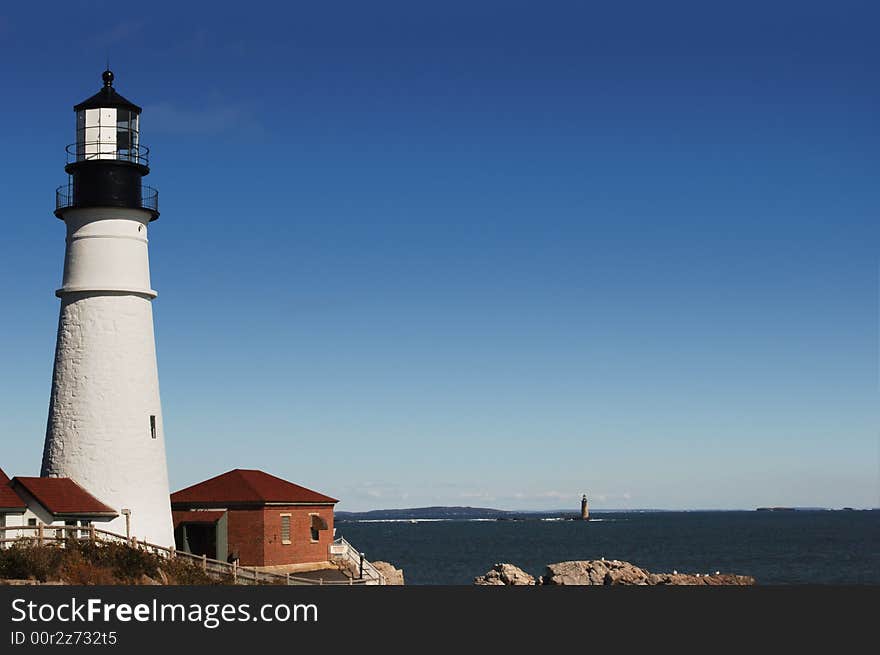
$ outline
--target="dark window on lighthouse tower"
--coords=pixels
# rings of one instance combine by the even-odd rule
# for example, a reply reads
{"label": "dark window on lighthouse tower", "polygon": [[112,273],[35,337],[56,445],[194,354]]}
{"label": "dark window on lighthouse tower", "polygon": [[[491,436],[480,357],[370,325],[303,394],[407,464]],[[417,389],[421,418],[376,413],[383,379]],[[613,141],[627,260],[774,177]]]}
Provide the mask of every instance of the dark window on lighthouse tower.
{"label": "dark window on lighthouse tower", "polygon": [[150,415],[150,431],[152,439],[157,439],[156,428],[156,415]]}

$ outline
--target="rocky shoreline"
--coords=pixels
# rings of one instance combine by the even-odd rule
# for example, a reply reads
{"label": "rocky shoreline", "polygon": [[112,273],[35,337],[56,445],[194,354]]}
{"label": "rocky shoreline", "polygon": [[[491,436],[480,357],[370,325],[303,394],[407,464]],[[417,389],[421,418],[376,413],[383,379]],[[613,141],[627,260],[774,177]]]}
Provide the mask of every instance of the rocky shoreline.
{"label": "rocky shoreline", "polygon": [[617,585],[640,586],[748,586],[755,585],[756,581],[753,577],[726,573],[703,574],[699,573],[690,574],[674,572],[670,573],[653,573],[628,562],[619,560],[584,560],[560,562],[548,565],[543,576],[535,578],[515,565],[507,563],[499,563],[486,573],[474,579],[474,584],[484,586],[610,586]]}
{"label": "rocky shoreline", "polygon": [[405,584],[404,577],[404,571],[396,567],[391,563],[377,560],[372,562],[372,565],[384,576],[386,585],[400,586]]}

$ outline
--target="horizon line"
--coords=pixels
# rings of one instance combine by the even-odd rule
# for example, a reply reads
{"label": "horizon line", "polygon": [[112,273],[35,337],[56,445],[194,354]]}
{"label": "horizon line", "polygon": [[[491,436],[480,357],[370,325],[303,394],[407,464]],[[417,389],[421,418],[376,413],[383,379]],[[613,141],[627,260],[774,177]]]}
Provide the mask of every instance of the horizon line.
{"label": "horizon line", "polygon": [[[590,513],[609,512],[725,512],[768,510],[812,510],[835,511],[851,510],[858,511],[878,511],[880,507],[856,506],[842,506],[838,507],[799,505],[762,505],[749,508],[709,508],[705,507],[679,508],[634,507],[630,508],[591,508]],[[505,509],[489,507],[458,505],[432,505],[428,506],[408,507],[388,507],[363,510],[339,510],[335,513],[360,513],[390,511],[409,511],[433,509],[465,509],[511,513],[523,512],[528,513],[550,513],[561,512],[579,513],[579,509],[563,508],[539,509]]]}

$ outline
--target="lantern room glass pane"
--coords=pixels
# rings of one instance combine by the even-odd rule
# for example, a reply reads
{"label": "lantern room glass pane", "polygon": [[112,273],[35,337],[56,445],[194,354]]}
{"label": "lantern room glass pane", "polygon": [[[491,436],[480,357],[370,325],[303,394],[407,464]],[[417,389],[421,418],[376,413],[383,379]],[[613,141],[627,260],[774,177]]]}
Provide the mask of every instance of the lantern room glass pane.
{"label": "lantern room glass pane", "polygon": [[132,161],[137,161],[138,121],[138,117],[136,113],[125,109],[117,109],[116,126],[117,158]]}
{"label": "lantern room glass pane", "polygon": [[81,110],[76,113],[76,160],[81,161],[85,155],[85,111]]}
{"label": "lantern room glass pane", "polygon": [[76,111],[76,134],[75,157],[76,161],[99,159],[115,159],[143,164],[147,163],[145,153],[141,153],[139,146],[139,116],[136,112],[123,108],[95,108]]}
{"label": "lantern room glass pane", "polygon": [[77,116],[77,159],[115,159],[117,150],[116,116],[117,112],[116,108],[96,108],[86,110]]}

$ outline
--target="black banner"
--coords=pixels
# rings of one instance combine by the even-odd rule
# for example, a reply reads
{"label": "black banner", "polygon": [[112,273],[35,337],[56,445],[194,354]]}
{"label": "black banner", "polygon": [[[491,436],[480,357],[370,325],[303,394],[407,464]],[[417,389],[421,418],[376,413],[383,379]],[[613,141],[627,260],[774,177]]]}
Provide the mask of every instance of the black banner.
{"label": "black banner", "polygon": [[521,648],[567,642],[594,644],[601,641],[660,646],[709,639],[723,643],[732,639],[765,644],[772,639],[816,645],[823,639],[840,648],[872,630],[880,597],[879,587],[676,587],[343,587],[152,587],[0,586],[0,602],[3,631],[0,635],[0,653],[53,649],[127,652],[187,645],[221,650],[277,646],[333,648],[374,646],[395,651],[408,644],[416,650],[439,644],[457,646],[484,644]]}

